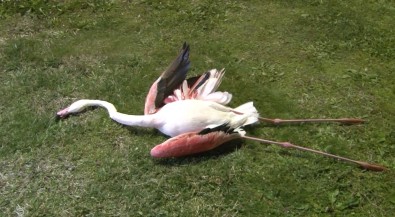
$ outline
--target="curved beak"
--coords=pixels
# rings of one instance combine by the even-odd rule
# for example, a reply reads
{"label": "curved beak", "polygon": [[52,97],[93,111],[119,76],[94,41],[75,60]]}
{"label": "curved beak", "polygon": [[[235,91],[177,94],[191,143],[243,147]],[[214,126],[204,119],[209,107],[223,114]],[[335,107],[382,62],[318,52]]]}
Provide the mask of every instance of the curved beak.
{"label": "curved beak", "polygon": [[67,118],[69,114],[69,108],[64,108],[66,109],[63,109],[57,112],[56,114],[56,118],[57,120]]}

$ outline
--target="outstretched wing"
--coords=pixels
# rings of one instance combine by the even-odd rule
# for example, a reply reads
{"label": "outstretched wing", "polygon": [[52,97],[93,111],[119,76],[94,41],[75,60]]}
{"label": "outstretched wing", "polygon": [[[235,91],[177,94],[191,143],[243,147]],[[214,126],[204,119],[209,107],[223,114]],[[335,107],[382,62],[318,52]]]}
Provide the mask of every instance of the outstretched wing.
{"label": "outstretched wing", "polygon": [[162,143],[154,147],[151,151],[151,156],[155,158],[162,158],[179,157],[186,156],[207,151],[211,150],[228,141],[239,138],[245,133],[241,128],[234,130],[230,129],[226,124],[217,127],[211,128],[207,128],[199,132],[186,133],[173,137]]}
{"label": "outstretched wing", "polygon": [[174,92],[174,90],[179,87],[186,78],[187,73],[190,67],[189,52],[189,45],[185,42],[178,56],[152,85],[146,98],[144,114],[150,114],[154,113],[160,108],[164,105],[164,99]]}
{"label": "outstretched wing", "polygon": [[232,98],[232,94],[226,92],[216,91],[222,81],[223,76],[226,71],[223,69],[219,71],[217,69],[213,69],[201,75],[195,77],[189,78],[183,82],[181,86],[173,91],[173,94],[169,95],[165,100],[165,103],[168,103],[180,100],[191,99],[195,99],[207,101],[212,101],[224,105],[228,104]]}
{"label": "outstretched wing", "polygon": [[146,115],[155,113],[166,104],[169,103],[180,100],[193,99],[216,102],[223,105],[228,104],[232,98],[232,93],[216,91],[220,84],[223,76],[225,72],[223,68],[222,70],[213,69],[199,76],[186,79],[190,65],[189,54],[189,45],[185,42],[178,56],[172,63],[152,85],[146,98],[144,113]]}

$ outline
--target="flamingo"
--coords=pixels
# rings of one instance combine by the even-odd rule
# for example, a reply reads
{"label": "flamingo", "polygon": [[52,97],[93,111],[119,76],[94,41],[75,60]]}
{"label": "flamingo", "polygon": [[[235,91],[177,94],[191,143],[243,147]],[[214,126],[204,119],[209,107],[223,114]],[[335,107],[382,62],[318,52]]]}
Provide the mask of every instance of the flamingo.
{"label": "flamingo", "polygon": [[364,123],[361,119],[348,118],[334,119],[293,119],[289,120],[262,118],[251,101],[234,108],[226,106],[232,100],[232,93],[217,91],[226,70],[212,69],[202,75],[186,79],[187,73],[190,67],[189,53],[190,47],[185,42],[180,52],[176,58],[170,65],[151,86],[145,101],[144,115],[131,115],[118,112],[113,104],[102,100],[82,99],[57,112],[57,118],[63,118],[81,111],[90,106],[97,106],[105,108],[108,112],[111,119],[123,125],[146,127],[156,128],[164,134],[172,137],[164,142],[155,146],[150,153],[153,158],[160,158],[181,157],[203,152],[213,149],[231,140],[238,139],[244,139],[256,141],[261,143],[278,145],[285,148],[292,148],[322,155],[355,164],[367,170],[382,171],[387,168],[379,165],[351,159],[304,147],[287,142],[280,142],[247,136],[243,126],[255,124],[262,121],[274,124],[310,122],[336,122],[348,124]]}

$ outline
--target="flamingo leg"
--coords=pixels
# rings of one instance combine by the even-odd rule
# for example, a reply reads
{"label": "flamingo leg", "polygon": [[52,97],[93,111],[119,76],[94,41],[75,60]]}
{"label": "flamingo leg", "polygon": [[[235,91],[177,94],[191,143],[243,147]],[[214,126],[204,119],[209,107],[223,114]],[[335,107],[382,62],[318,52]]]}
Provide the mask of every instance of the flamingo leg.
{"label": "flamingo leg", "polygon": [[300,146],[292,144],[288,142],[280,142],[262,139],[254,137],[247,136],[243,135],[242,138],[255,141],[262,143],[269,144],[273,144],[278,145],[285,148],[292,148],[297,149],[303,151],[311,152],[317,154],[323,155],[329,157],[344,161],[357,164],[358,165],[364,169],[375,171],[382,171],[386,170],[386,168],[380,165],[373,164],[361,161],[359,161],[340,156],[332,154],[317,150]]}
{"label": "flamingo leg", "polygon": [[270,123],[276,125],[287,123],[318,123],[331,122],[335,122],[345,124],[360,124],[364,122],[364,120],[360,119],[353,118],[349,118],[331,119],[280,119],[274,118],[276,119],[271,119],[267,118],[259,117],[260,122],[261,121]]}

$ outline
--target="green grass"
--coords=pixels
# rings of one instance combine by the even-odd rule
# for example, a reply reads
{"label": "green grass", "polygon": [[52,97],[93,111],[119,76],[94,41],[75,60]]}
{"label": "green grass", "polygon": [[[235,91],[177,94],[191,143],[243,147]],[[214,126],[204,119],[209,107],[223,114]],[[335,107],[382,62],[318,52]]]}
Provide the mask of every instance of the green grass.
{"label": "green grass", "polygon": [[[0,5],[0,216],[392,216],[395,211],[395,130],[395,31],[395,5],[393,1],[377,0],[328,1],[324,0],[294,1],[214,1],[210,0],[184,1],[12,1],[4,0]],[[344,126],[333,124],[288,126],[274,127],[266,124],[247,129],[250,135],[281,141],[287,141],[349,157],[385,165],[389,170],[381,173],[364,171],[354,166],[312,154],[244,141],[198,156],[160,161],[154,160],[149,156],[150,149],[167,138],[154,130],[121,126],[110,120],[103,109],[94,109],[60,122],[54,120],[54,113],[79,98],[103,99],[114,103],[119,111],[131,114],[142,114],[145,96],[150,85],[175,56],[184,41],[191,43],[192,76],[209,69],[226,67],[227,72],[220,89],[230,91],[234,96],[231,107],[253,99],[263,117],[295,118],[308,117],[359,117],[368,120],[364,125]]]}

